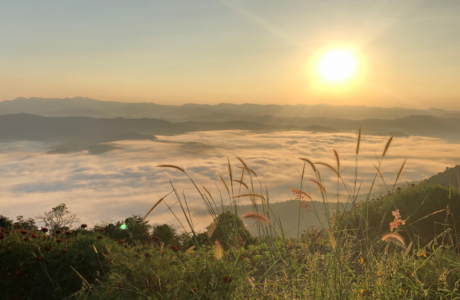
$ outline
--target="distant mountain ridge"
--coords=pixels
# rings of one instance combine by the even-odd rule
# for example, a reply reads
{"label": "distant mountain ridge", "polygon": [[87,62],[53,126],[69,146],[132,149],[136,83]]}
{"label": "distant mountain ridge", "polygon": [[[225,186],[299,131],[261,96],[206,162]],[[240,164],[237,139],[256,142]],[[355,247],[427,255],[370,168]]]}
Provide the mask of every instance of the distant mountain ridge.
{"label": "distant mountain ridge", "polygon": [[363,106],[331,105],[322,104],[314,105],[270,105],[248,104],[236,104],[222,103],[214,105],[198,104],[186,104],[179,106],[150,103],[129,103],[110,101],[103,101],[82,97],[73,98],[17,98],[0,102],[0,115],[9,114],[26,113],[44,116],[80,116],[110,118],[120,117],[131,118],[154,118],[175,121],[211,121],[216,122],[241,120],[250,121],[261,116],[271,116],[280,118],[305,117],[322,117],[348,119],[366,119],[370,118],[387,119],[402,118],[413,115],[426,115],[439,117],[460,118],[460,111],[447,111],[440,109],[430,109],[426,110],[416,109],[370,107]]}

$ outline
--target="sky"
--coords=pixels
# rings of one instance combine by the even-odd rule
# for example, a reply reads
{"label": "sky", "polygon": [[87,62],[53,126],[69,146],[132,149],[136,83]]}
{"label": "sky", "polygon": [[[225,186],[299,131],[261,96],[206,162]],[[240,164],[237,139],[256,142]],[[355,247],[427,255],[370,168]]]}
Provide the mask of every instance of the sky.
{"label": "sky", "polygon": [[[102,100],[129,102],[153,102],[163,104],[206,103],[316,104],[321,103],[394,107],[460,109],[460,34],[460,0],[405,1],[333,0],[324,1],[230,0],[149,1],[95,0],[63,1],[39,0],[8,1],[0,0],[0,101],[23,97],[59,98],[81,96]],[[319,80],[318,59],[326,52],[335,49],[347,49],[354,53],[357,65],[354,79],[338,84],[325,84]]]}
{"label": "sky", "polygon": [[[256,192],[260,192],[259,180],[268,190],[270,202],[276,202],[294,199],[289,187],[300,188],[300,174],[303,164],[299,157],[336,165],[332,150],[336,148],[341,158],[341,173],[350,191],[353,190],[356,145],[357,135],[345,133],[280,132],[268,133],[253,133],[245,131],[208,131],[169,136],[158,136],[160,142],[152,141],[125,141],[113,143],[121,149],[98,155],[89,155],[86,151],[69,154],[46,154],[51,145],[35,142],[0,143],[0,198],[1,214],[13,219],[20,214],[26,218],[35,217],[62,203],[66,204],[70,211],[80,216],[82,222],[91,226],[102,222],[123,220],[133,214],[145,215],[152,205],[172,190],[169,179],[180,193],[186,196],[197,230],[203,230],[211,221],[210,215],[203,213],[204,204],[198,193],[185,175],[175,169],[157,168],[159,164],[173,164],[184,168],[197,185],[201,193],[206,193],[201,185],[206,186],[219,206],[221,193],[224,204],[228,205],[230,201],[219,174],[230,184],[227,168],[227,156],[231,163],[234,176],[239,179],[242,165],[234,155],[241,157],[259,177],[253,179]],[[384,159],[381,170],[390,190],[403,163],[407,159],[400,183],[422,180],[458,163],[458,143],[449,143],[441,139],[415,136],[405,138],[395,137]],[[361,192],[367,192],[375,175],[376,155],[381,155],[389,137],[362,135],[359,158],[358,182],[362,182]],[[325,183],[329,201],[336,201],[337,177],[333,172],[322,166],[317,166]],[[153,211],[148,222],[157,223],[179,224],[163,202]],[[321,201],[317,185],[305,180],[303,190],[311,194],[314,200]],[[181,221],[186,223],[173,193],[165,199]],[[213,148],[204,151],[195,144],[180,144],[186,142],[200,142]],[[307,166],[305,179],[314,179],[312,171]],[[247,192],[244,187],[240,193],[235,182],[235,195]],[[247,174],[243,181],[251,186]],[[249,203],[248,199],[242,198],[240,204]],[[378,176],[376,184],[382,187],[382,182]],[[342,186],[339,194],[346,195]]]}

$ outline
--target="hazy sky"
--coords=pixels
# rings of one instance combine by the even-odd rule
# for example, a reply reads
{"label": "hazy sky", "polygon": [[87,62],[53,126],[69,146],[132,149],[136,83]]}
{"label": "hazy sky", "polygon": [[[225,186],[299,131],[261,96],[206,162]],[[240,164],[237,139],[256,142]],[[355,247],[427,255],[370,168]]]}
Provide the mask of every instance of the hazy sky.
{"label": "hazy sky", "polygon": [[[460,0],[413,1],[325,0],[282,1],[276,0],[220,0],[155,1],[95,0],[61,1],[39,0],[10,1],[0,0],[0,101],[20,97],[64,97],[85,96],[97,99],[133,102],[150,101],[163,104],[243,102],[284,104],[315,103],[460,109]],[[358,71],[355,79],[347,84],[337,85],[318,84],[317,59],[327,49],[349,48],[357,53]]]}

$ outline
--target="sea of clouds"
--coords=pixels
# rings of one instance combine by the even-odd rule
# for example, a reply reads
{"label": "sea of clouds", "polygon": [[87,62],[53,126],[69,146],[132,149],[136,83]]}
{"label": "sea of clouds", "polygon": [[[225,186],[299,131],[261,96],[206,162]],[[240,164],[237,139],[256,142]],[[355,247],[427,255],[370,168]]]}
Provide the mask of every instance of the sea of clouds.
{"label": "sea of clouds", "polygon": [[[284,132],[256,133],[245,131],[208,131],[171,136],[158,136],[160,142],[150,141],[126,141],[111,143],[121,149],[98,155],[90,155],[87,151],[68,154],[46,154],[51,145],[35,142],[0,143],[0,213],[14,219],[18,215],[34,217],[61,203],[66,203],[70,210],[80,216],[82,222],[92,225],[109,220],[122,220],[133,214],[145,214],[156,201],[172,190],[171,181],[180,194],[184,193],[195,220],[195,226],[199,229],[209,224],[210,218],[202,214],[204,204],[199,194],[186,176],[178,170],[154,167],[161,164],[171,164],[183,167],[204,193],[201,183],[212,193],[215,200],[220,203],[220,192],[226,205],[230,200],[218,174],[229,180],[227,169],[227,156],[230,160],[235,178],[241,177],[241,164],[235,156],[242,158],[257,174],[262,184],[268,188],[270,201],[275,202],[293,199],[289,187],[299,188],[303,162],[298,159],[303,157],[336,165],[333,149],[337,150],[341,158],[341,172],[345,180],[353,190],[357,134],[296,132],[292,131]],[[392,186],[403,161],[408,159],[400,182],[410,182],[424,179],[443,170],[447,167],[459,164],[460,145],[439,139],[413,136],[407,138],[394,138],[381,167],[388,186]],[[360,148],[358,182],[362,182],[361,191],[368,191],[376,166],[389,137],[363,135]],[[165,204],[160,204],[149,217],[151,223],[179,223]],[[336,197],[337,176],[327,168],[318,166],[333,201]],[[184,221],[175,194],[166,197],[166,203],[171,206],[180,221]],[[303,189],[319,200],[317,187],[314,183],[305,181]],[[307,165],[305,178],[316,178]],[[254,185],[259,191],[259,181],[254,177]],[[235,182],[235,195],[240,192]],[[246,174],[245,183],[250,183]],[[378,178],[377,182],[380,186],[382,181]]]}

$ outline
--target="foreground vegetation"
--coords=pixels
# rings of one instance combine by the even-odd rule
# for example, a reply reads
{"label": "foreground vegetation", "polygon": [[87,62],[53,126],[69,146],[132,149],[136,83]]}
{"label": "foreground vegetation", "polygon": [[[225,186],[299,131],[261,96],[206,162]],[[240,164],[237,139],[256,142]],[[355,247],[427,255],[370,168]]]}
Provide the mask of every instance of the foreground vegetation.
{"label": "foreground vegetation", "polygon": [[[460,209],[460,193],[449,186],[430,186],[426,183],[397,188],[396,184],[403,172],[404,163],[386,195],[372,199],[372,187],[367,201],[357,203],[356,199],[361,187],[358,180],[349,187],[342,181],[339,155],[334,150],[336,166],[303,158],[303,166],[299,189],[292,189],[302,204],[298,210],[311,209],[308,204],[314,196],[304,191],[306,173],[312,173],[309,181],[317,187],[326,213],[325,222],[318,228],[298,228],[297,238],[289,238],[283,234],[282,224],[272,215],[268,193],[253,170],[241,159],[242,172],[237,174],[228,163],[228,182],[221,176],[223,188],[228,197],[225,205],[221,195],[213,195],[205,188],[200,189],[192,181],[213,219],[205,232],[196,232],[185,196],[173,191],[184,214],[176,216],[182,227],[178,230],[167,225],[149,226],[147,217],[164,199],[159,200],[145,216],[135,216],[114,224],[102,224],[89,230],[85,224],[74,226],[78,219],[67,211],[65,205],[58,206],[39,219],[48,227],[39,229],[32,219],[18,219],[15,223],[3,216],[0,220],[3,227],[0,234],[0,294],[2,299],[456,299],[460,298],[459,226],[457,213]],[[243,197],[251,199],[254,211],[240,217],[256,221],[258,237],[251,236],[238,215],[238,203]],[[348,203],[332,203],[339,189],[335,187],[329,193],[319,169],[337,175],[338,184],[348,198]],[[379,180],[386,183],[379,169],[391,144],[390,138],[378,162],[373,184]],[[171,165],[161,165],[165,167],[188,176],[184,169]],[[359,136],[356,154],[359,155]],[[308,214],[315,215],[314,209]]]}

